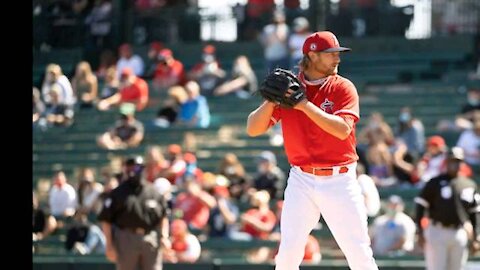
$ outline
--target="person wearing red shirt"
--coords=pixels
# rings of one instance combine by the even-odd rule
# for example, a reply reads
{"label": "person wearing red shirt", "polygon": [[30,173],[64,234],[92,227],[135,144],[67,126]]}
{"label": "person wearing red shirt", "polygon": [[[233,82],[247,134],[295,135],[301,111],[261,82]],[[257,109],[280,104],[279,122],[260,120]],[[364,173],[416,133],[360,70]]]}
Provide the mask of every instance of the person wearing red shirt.
{"label": "person wearing red shirt", "polygon": [[271,102],[265,101],[247,117],[247,132],[249,136],[257,136],[263,134],[276,123],[281,121],[286,155],[291,166],[287,187],[284,194],[284,204],[281,216],[281,241],[278,254],[275,259],[277,270],[298,270],[304,254],[304,248],[311,230],[315,227],[322,214],[345,257],[351,270],[374,270],[378,268],[374,259],[367,227],[367,216],[360,186],[356,178],[356,164],[358,157],[356,150],[355,126],[359,119],[359,97],[354,84],[349,80],[337,74],[340,61],[340,52],[352,50],[341,46],[334,34],[328,31],[314,33],[307,37],[303,45],[303,57],[300,63],[300,72],[298,76],[306,93],[306,98],[299,102],[294,108],[288,109]]}
{"label": "person wearing red shirt", "polygon": [[270,200],[270,196],[268,192],[263,190],[264,191],[257,191],[252,195],[251,204],[254,208],[249,209],[241,216],[242,230],[250,235],[255,238],[262,239],[266,240],[274,227],[276,222],[276,217],[274,212],[270,209],[269,204]]}
{"label": "person wearing red shirt", "polygon": [[97,106],[99,110],[108,110],[112,105],[116,105],[124,103],[131,103],[135,104],[137,112],[143,110],[146,106],[148,102],[149,98],[149,90],[148,85],[145,80],[142,79],[134,74],[132,69],[127,67],[122,70],[120,80],[120,91],[115,94],[114,95],[99,102]]}
{"label": "person wearing red shirt", "polygon": [[186,77],[185,73],[184,66],[180,61],[174,58],[173,53],[170,49],[162,49],[158,55],[158,60],[159,62],[155,71],[154,78],[154,85],[161,89],[166,89],[174,85],[184,85],[186,82]]}

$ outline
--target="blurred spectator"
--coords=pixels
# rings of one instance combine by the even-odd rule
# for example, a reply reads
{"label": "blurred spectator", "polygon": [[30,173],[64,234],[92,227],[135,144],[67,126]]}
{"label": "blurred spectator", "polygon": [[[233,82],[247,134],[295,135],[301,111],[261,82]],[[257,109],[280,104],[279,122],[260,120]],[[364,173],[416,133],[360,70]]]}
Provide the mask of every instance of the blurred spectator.
{"label": "blurred spectator", "polygon": [[87,214],[94,213],[98,213],[100,209],[94,208],[97,206],[96,203],[100,194],[103,192],[103,185],[95,181],[95,176],[94,172],[92,168],[83,168],[80,172],[78,179],[78,207],[77,211]]}
{"label": "blurred spectator", "polygon": [[220,65],[216,58],[215,53],[216,48],[212,45],[206,45],[203,50],[202,57],[202,61],[194,65],[188,75],[189,79],[197,82],[200,86],[201,91],[202,95],[211,96],[214,89],[218,86],[223,82],[226,75],[224,70],[220,68]]}
{"label": "blurred spectator", "polygon": [[49,193],[49,207],[52,215],[56,217],[65,217],[72,216],[75,212],[77,205],[77,194],[73,186],[67,183],[67,179],[65,174],[63,171],[59,171],[54,174],[53,179],[53,185]]}
{"label": "blurred spectator", "polygon": [[183,133],[183,137],[182,144],[183,149],[187,152],[195,153],[197,150],[197,138],[193,132],[189,131]]}
{"label": "blurred spectator", "polygon": [[209,107],[206,98],[200,94],[200,88],[198,84],[194,81],[190,81],[185,84],[185,88],[188,98],[180,107],[180,114],[177,123],[184,126],[190,127],[207,128],[210,123],[210,116]]}
{"label": "blurred spectator", "polygon": [[51,105],[51,98],[50,94],[51,88],[55,85],[59,86],[58,103],[68,106],[72,106],[75,104],[76,100],[75,96],[74,96],[71,84],[67,77],[64,75],[60,66],[56,64],[49,64],[46,68],[45,77],[43,82],[41,91],[43,99],[47,107]]}
{"label": "blurred spectator", "polygon": [[199,259],[201,252],[201,246],[199,241],[197,237],[189,232],[188,227],[184,220],[176,219],[172,221],[170,227],[170,231],[172,246],[172,250],[164,253],[165,261],[173,263],[195,263]]}
{"label": "blurred spectator", "polygon": [[65,246],[66,250],[76,254],[84,255],[89,254],[104,254],[106,246],[106,240],[104,235],[100,228],[96,225],[89,222],[85,213],[76,211],[73,222],[67,227],[66,238]]}
{"label": "blurred spectator", "polygon": [[380,133],[371,132],[367,134],[369,142],[368,147],[366,153],[366,157],[368,164],[368,170],[369,174],[375,181],[377,185],[382,186],[389,186],[395,183],[392,178],[393,172],[393,157],[390,151],[388,146]]}
{"label": "blurred spectator", "polygon": [[49,235],[56,229],[57,225],[56,219],[47,211],[44,209],[39,207],[38,199],[35,193],[36,192],[32,192],[33,197],[32,198],[32,240],[33,242],[41,240],[45,238]]}
{"label": "blurred spectator", "polygon": [[173,53],[170,49],[162,49],[158,55],[158,63],[155,72],[153,84],[159,90],[167,89],[174,85],[184,85],[186,80],[185,75],[186,77],[183,63],[178,60],[174,58]]}
{"label": "blurred spectator", "polygon": [[210,215],[208,223],[208,237],[215,237],[230,238],[235,229],[235,223],[239,216],[239,209],[230,198],[230,194],[228,190],[228,186],[220,185],[216,185],[213,189],[213,195],[216,200],[216,205],[210,211]]}
{"label": "blurred spectator", "polygon": [[37,123],[37,122],[43,114],[45,110],[45,106],[41,99],[40,98],[40,92],[38,88],[34,87],[33,86],[32,103],[32,108],[33,124]]}
{"label": "blurred spectator", "polygon": [[468,165],[473,166],[480,166],[480,117],[476,117],[473,121],[473,128],[463,131],[460,136],[456,144],[459,147],[463,149],[465,156],[465,161]]}
{"label": "blurred spectator", "polygon": [[169,127],[175,123],[177,119],[180,109],[181,105],[187,101],[188,97],[186,90],[183,86],[173,86],[169,88],[167,98],[164,100],[162,105],[158,111],[156,117],[154,121],[154,126],[165,128]]}
{"label": "blurred spectator", "polygon": [[275,7],[274,0],[248,0],[246,5],[245,12],[245,26],[242,27],[243,31],[242,38],[246,40],[253,40],[257,38],[257,34],[271,19],[272,14]]}
{"label": "blurred spectator", "polygon": [[144,135],[144,131],[143,124],[134,118],[135,109],[133,104],[125,103],[120,108],[120,120],[118,120],[113,128],[101,135],[97,138],[97,142],[99,146],[105,149],[112,150],[124,149],[132,147],[136,147],[140,144],[143,139]]}
{"label": "blurred spectator", "polygon": [[96,50],[94,51],[99,51],[106,48],[110,48],[112,45],[111,34],[112,18],[112,14],[113,6],[110,0],[94,0],[94,6],[88,15],[85,19],[85,24],[89,25],[89,30],[88,34],[89,40],[88,44]]}
{"label": "blurred spectator", "polygon": [[234,61],[231,72],[230,79],[213,90],[213,95],[220,96],[235,93],[236,96],[240,98],[249,98],[253,93],[257,91],[258,85],[257,78],[252,68],[248,59],[245,55],[239,55]]}
{"label": "blurred spectator", "polygon": [[119,81],[116,76],[116,71],[115,67],[111,67],[106,70],[104,80],[103,87],[100,92],[100,99],[106,99],[112,96],[118,92],[119,88]]}
{"label": "blurred spectator", "polygon": [[276,222],[276,218],[275,213],[271,210],[269,205],[270,201],[270,196],[268,192],[264,190],[258,191],[252,194],[251,201],[251,205],[252,207],[243,214],[241,216],[242,231],[248,233],[251,237],[261,239],[267,239],[269,235],[272,231],[274,227]]}
{"label": "blurred spectator", "polygon": [[477,86],[473,85],[468,88],[467,97],[467,103],[463,105],[462,109],[460,114],[455,121],[455,126],[461,129],[461,130],[468,129],[472,128],[475,115],[480,114],[480,85]]}
{"label": "blurred spectator", "polygon": [[150,43],[147,55],[146,67],[146,71],[143,77],[143,78],[148,79],[154,78],[153,77],[158,64],[159,54],[160,52],[164,47],[162,43],[158,41],[154,41]]}
{"label": "blurred spectator", "polygon": [[132,48],[130,44],[124,43],[126,44],[122,44],[119,48],[119,54],[120,58],[118,59],[116,67],[117,69],[117,77],[120,78],[121,76],[121,72],[126,68],[130,68],[136,76],[142,76],[144,72],[144,63],[141,57],[137,55],[133,55]]}
{"label": "blurred spectator", "polygon": [[398,118],[398,125],[395,134],[396,138],[400,138],[404,141],[407,146],[408,152],[411,156],[417,159],[422,152],[423,154],[425,143],[425,136],[423,123],[419,119],[415,118],[410,108],[408,107],[403,107],[400,111]]}
{"label": "blurred spectator", "polygon": [[202,189],[199,183],[193,180],[185,181],[183,185],[184,190],[177,195],[174,205],[173,213],[175,217],[180,218],[187,222],[189,228],[200,230],[204,229],[208,221],[210,213],[210,209],[216,206],[216,201],[214,197]]}
{"label": "blurred spectator", "polygon": [[374,219],[371,231],[372,248],[375,255],[402,255],[406,252],[413,251],[416,228],[415,223],[412,218],[404,213],[404,203],[400,196],[393,195],[389,197],[385,214]]}
{"label": "blurred spectator", "polygon": [[96,71],[96,75],[99,79],[103,79],[107,75],[107,71],[112,68],[115,70],[115,78],[118,79],[116,71],[116,63],[117,61],[114,52],[108,49],[104,50],[100,53],[100,59],[98,67]]}
{"label": "blurred spectator", "polygon": [[302,264],[319,264],[322,258],[320,244],[318,240],[313,235],[309,235],[307,241],[305,248]]}
{"label": "blurred spectator", "polygon": [[130,68],[126,68],[122,70],[120,80],[120,91],[113,95],[99,102],[97,106],[99,110],[108,110],[112,105],[116,105],[126,103],[124,102],[134,103],[137,111],[143,110],[147,105],[149,98],[149,90],[147,82],[134,74]]}
{"label": "blurred spectator", "polygon": [[384,119],[382,114],[378,112],[372,112],[369,117],[367,124],[363,127],[358,136],[358,142],[362,144],[368,144],[370,133],[374,133],[378,135],[380,140],[385,142],[388,146],[394,142],[394,137],[393,132],[390,126]]}
{"label": "blurred spectator", "polygon": [[180,145],[176,144],[170,144],[167,148],[167,152],[165,156],[170,166],[166,169],[161,171],[160,176],[168,179],[171,183],[175,185],[177,180],[182,176],[186,169],[186,163],[183,157],[182,149]]}
{"label": "blurred spectator", "polygon": [[231,197],[238,201],[244,201],[246,198],[248,190],[250,186],[250,178],[246,173],[244,167],[235,154],[230,152],[231,153],[226,153],[219,164],[218,173],[225,176],[229,180],[230,184],[228,188]]}
{"label": "blurred spectator", "polygon": [[169,167],[169,163],[165,158],[162,152],[162,149],[158,146],[151,146],[146,149],[148,150],[147,151],[145,161],[145,177],[147,181],[152,182],[160,176],[162,171]]}
{"label": "blurred spectator", "polygon": [[167,213],[168,214],[170,219],[171,211],[173,208],[173,202],[174,198],[172,194],[173,190],[174,192],[174,188],[168,180],[168,179],[161,177],[159,177],[153,181],[153,184],[156,189],[165,199],[167,203],[167,209],[168,209]]}
{"label": "blurred spectator", "polygon": [[98,196],[94,209],[96,209],[96,214],[100,213],[102,208],[104,205],[105,201],[108,197],[111,191],[112,190],[118,187],[119,183],[118,179],[116,177],[112,176],[108,176],[106,181],[104,183],[103,188],[103,192]]}
{"label": "blurred spectator", "polygon": [[[192,153],[188,152],[185,152],[183,156],[186,166],[184,171],[180,179],[177,179],[176,185],[182,185],[184,181],[194,180],[200,183],[204,186],[204,177],[203,172],[197,165],[197,160],[196,156]],[[213,188],[213,184],[212,186],[209,188]]]}
{"label": "blurred spectator", "polygon": [[39,124],[44,127],[57,126],[68,126],[73,122],[74,112],[72,107],[60,102],[61,89],[59,85],[55,84],[50,88],[49,95],[50,103],[46,110],[45,109],[44,116],[40,120]]}
{"label": "blurred spectator", "polygon": [[285,15],[280,10],[274,11],[272,23],[264,27],[263,31],[260,37],[260,41],[264,48],[264,57],[265,59],[267,72],[272,71],[278,67],[286,69],[290,68],[289,67],[289,50],[287,44],[287,40],[290,33],[289,27],[285,22]]}
{"label": "blurred spectator", "polygon": [[309,24],[308,20],[304,17],[296,17],[293,22],[293,28],[294,32],[289,36],[288,40],[288,44],[290,55],[290,69],[298,71],[297,67],[299,62],[303,56],[302,47],[305,40],[311,33],[309,29]]}
{"label": "blurred spectator", "polygon": [[274,153],[270,151],[264,151],[256,158],[257,164],[257,175],[253,179],[253,187],[257,190],[264,190],[268,192],[271,198],[278,199],[282,199],[284,189],[286,185],[286,179],[285,174],[277,165],[277,161]]}
{"label": "blurred spectator", "polygon": [[358,163],[356,168],[357,174],[357,179],[361,188],[366,208],[367,214],[369,217],[373,217],[377,215],[380,209],[381,205],[379,193],[374,181],[370,176],[365,173],[365,168],[362,163]]}
{"label": "blurred spectator", "polygon": [[396,139],[394,145],[390,148],[393,156],[393,170],[394,176],[397,180],[400,185],[405,185],[409,186],[419,179],[415,179],[414,173],[417,160],[412,157],[409,153],[406,145],[402,139]]}
{"label": "blurred spectator", "polygon": [[76,67],[76,71],[74,76],[72,79],[72,87],[73,91],[77,98],[80,102],[80,108],[92,107],[95,102],[96,102],[98,90],[98,83],[96,75],[93,73],[89,63],[85,61],[79,62]]}
{"label": "blurred spectator", "polygon": [[419,161],[415,167],[413,177],[414,177],[413,182],[420,182],[422,186],[431,179],[439,175],[445,171],[445,163],[447,147],[445,140],[440,136],[436,135],[428,138],[427,143],[427,148],[425,153]]}

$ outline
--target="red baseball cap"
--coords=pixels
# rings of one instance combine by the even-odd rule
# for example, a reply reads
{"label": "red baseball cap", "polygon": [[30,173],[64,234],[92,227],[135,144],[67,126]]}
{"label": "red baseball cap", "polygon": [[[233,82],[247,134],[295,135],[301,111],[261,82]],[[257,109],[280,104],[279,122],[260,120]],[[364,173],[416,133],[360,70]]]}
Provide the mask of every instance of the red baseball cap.
{"label": "red baseball cap", "polygon": [[440,136],[436,135],[428,138],[427,145],[432,146],[441,147],[445,147],[446,145],[445,140]]}
{"label": "red baseball cap", "polygon": [[130,76],[134,74],[134,73],[132,69],[133,68],[127,67],[123,68],[121,71],[121,75],[122,77],[126,76]]}
{"label": "red baseball cap", "polygon": [[307,37],[303,45],[302,51],[305,56],[309,51],[317,52],[338,52],[351,51],[351,48],[343,47],[340,46],[337,38],[332,32],[328,31],[323,31],[319,32],[316,32]]}
{"label": "red baseball cap", "polygon": [[173,56],[173,52],[169,49],[162,49],[159,53],[159,58],[164,59],[168,58]]}
{"label": "red baseball cap", "polygon": [[216,50],[215,46],[214,46],[210,44],[208,45],[207,45],[203,48],[203,52],[207,54],[214,54]]}

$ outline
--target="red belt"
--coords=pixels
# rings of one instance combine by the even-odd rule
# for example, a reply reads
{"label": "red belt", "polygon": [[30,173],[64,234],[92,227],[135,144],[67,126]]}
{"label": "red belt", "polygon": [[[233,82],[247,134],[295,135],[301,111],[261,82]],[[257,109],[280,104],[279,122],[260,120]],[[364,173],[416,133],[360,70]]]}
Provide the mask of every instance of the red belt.
{"label": "red belt", "polygon": [[[332,176],[334,172],[334,169],[332,168],[323,168],[315,167],[303,166],[298,167],[303,171],[303,172],[312,174],[318,176]],[[345,166],[341,166],[343,167],[340,167],[338,173],[340,174],[348,172],[349,168]]]}

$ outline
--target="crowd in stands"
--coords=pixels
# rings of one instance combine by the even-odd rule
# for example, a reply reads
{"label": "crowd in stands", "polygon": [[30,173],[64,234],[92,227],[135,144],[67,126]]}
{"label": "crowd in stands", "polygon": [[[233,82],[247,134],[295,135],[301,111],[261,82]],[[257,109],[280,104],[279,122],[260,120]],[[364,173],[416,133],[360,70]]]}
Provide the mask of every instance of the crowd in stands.
{"label": "crowd in stands", "polygon": [[[152,42],[146,60],[134,54],[130,44],[122,44],[118,50],[118,60],[107,51],[100,56],[100,63],[95,70],[87,61],[78,62],[73,78],[67,78],[58,64],[47,65],[41,90],[33,86],[33,127],[35,133],[54,127],[67,127],[75,123],[74,114],[80,110],[119,111],[119,120],[97,138],[98,147],[113,151],[137,147],[142,144],[147,125],[159,128],[176,126],[202,129],[210,126],[211,114],[208,103],[209,98],[230,95],[246,100],[257,90],[259,82],[247,56],[238,54],[229,71],[223,70],[213,45],[205,45],[199,62],[187,71],[181,59],[174,56],[173,51],[158,42]],[[205,172],[198,165],[192,134],[186,134],[186,141],[163,148],[157,145],[149,145],[145,156],[146,164],[143,175],[167,198],[170,209],[172,250],[165,251],[164,259],[169,262],[194,262],[201,259],[202,250],[201,243],[207,239],[220,238],[247,242],[252,239],[279,241],[280,215],[288,168],[279,168],[274,152],[262,151],[256,158],[257,172],[246,171],[235,153],[225,153],[215,172]],[[419,189],[432,178],[445,171],[445,156],[447,145],[444,138],[438,135],[426,137],[423,123],[415,114],[414,108],[404,107],[398,113],[396,126],[390,126],[383,118],[382,113],[375,112],[365,119],[365,125],[358,133],[358,151],[359,155],[358,178],[364,195],[368,215],[371,220],[371,235],[374,254],[381,255],[419,254],[415,247],[415,225],[405,209],[405,202],[397,195],[381,203],[378,190],[395,187]],[[52,173],[52,179],[45,206],[40,206],[35,193],[33,207],[33,242],[40,242],[61,229],[66,229],[65,250],[79,254],[103,253],[105,249],[105,237],[98,227],[96,219],[106,195],[122,181],[121,171],[98,172],[88,167],[82,169],[74,181],[61,171]],[[278,67],[294,69],[300,55],[300,45],[309,33],[309,23],[303,16],[293,19],[293,33],[284,14],[276,12],[273,22],[265,26],[259,37],[264,47],[265,71]],[[456,144],[464,150],[466,163],[461,166],[461,174],[473,178],[473,171],[480,166],[480,88],[468,88],[468,102],[459,111],[456,121],[439,124],[439,130],[451,129],[462,132]],[[109,26],[98,24],[109,11],[109,1],[98,1],[88,20],[97,43],[101,41]],[[321,243],[312,234],[305,248],[304,262],[317,262],[321,260]],[[272,261],[277,248],[262,248],[251,250],[247,257],[252,262]],[[158,109],[156,117],[149,122],[138,121],[134,115],[153,106]],[[160,105],[154,104],[150,98],[154,92],[161,96]],[[282,141],[275,141],[271,144],[281,145]]]}

